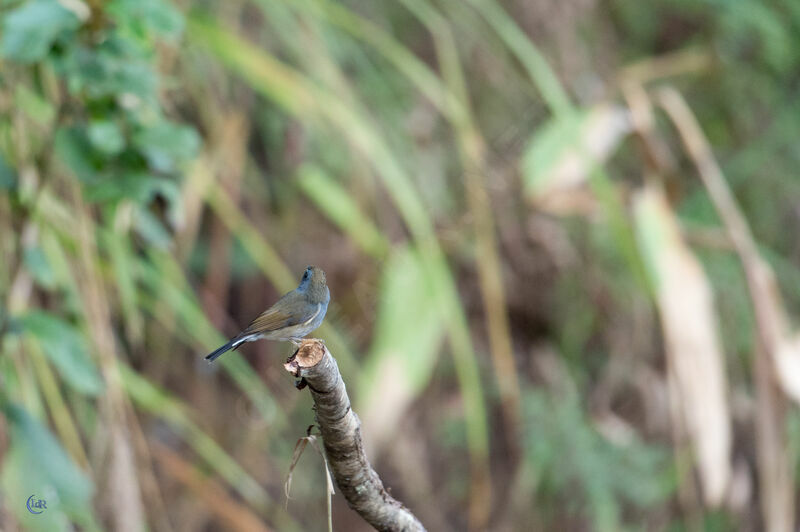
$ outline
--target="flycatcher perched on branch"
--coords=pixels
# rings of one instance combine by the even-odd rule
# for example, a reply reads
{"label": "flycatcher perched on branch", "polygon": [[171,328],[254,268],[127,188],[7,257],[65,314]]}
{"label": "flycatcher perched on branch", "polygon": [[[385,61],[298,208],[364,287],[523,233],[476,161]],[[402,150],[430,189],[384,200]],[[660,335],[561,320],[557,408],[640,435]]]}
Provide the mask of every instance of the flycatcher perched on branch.
{"label": "flycatcher perched on branch", "polygon": [[305,271],[298,287],[280,298],[275,304],[261,314],[245,329],[228,342],[205,357],[209,362],[214,360],[229,350],[238,348],[242,343],[265,339],[280,341],[289,341],[298,346],[301,339],[320,326],[325,316],[330,299],[330,293],[326,283],[326,277],[323,270],[314,266],[308,266]]}

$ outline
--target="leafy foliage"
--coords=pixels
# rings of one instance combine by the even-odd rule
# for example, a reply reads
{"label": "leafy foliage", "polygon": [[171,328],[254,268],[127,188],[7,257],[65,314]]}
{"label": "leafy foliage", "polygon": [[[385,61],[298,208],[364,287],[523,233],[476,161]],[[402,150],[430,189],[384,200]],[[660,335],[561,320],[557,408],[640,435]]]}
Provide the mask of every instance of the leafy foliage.
{"label": "leafy foliage", "polygon": [[[108,17],[100,27],[78,17],[55,0],[37,0],[20,5],[3,19],[5,29],[1,51],[8,60],[23,63],[39,62],[56,73],[68,89],[68,96],[78,105],[64,108],[53,132],[57,158],[85,184],[89,196],[104,200],[132,198],[146,206],[153,197],[141,191],[160,187],[159,183],[173,181],[179,176],[181,167],[196,155],[199,144],[198,136],[192,128],[180,125],[163,116],[158,99],[161,81],[152,63],[157,39],[176,40],[182,30],[182,17],[169,3],[159,0],[144,2],[117,0],[108,3],[102,16]],[[41,118],[51,105],[27,87],[19,86],[18,93],[27,100],[19,103],[32,114]]]}
{"label": "leafy foliage", "polygon": [[48,357],[58,370],[66,382],[79,392],[91,395],[98,395],[102,390],[103,386],[99,375],[91,360],[83,335],[73,327],[56,316],[40,311],[32,311],[23,316],[20,321],[26,333],[39,343]]}
{"label": "leafy foliage", "polygon": [[4,57],[22,63],[30,63],[44,59],[56,42],[79,27],[80,21],[76,15],[63,6],[56,0],[33,0],[22,5],[6,15],[3,19],[3,35],[0,44],[0,51]]}
{"label": "leafy foliage", "polygon": [[[63,222],[64,206],[56,202],[56,209],[44,209],[41,203],[51,197],[48,188],[62,190],[69,175],[80,183],[84,198],[102,204],[105,215],[112,220],[119,205],[135,205],[134,226],[147,240],[165,242],[172,240],[153,207],[162,200],[172,212],[180,207],[179,180],[186,166],[199,152],[199,137],[194,129],[167,118],[160,102],[164,83],[155,67],[159,42],[177,43],[183,27],[183,17],[169,2],[160,0],[140,1],[115,0],[104,4],[101,12],[79,1],[33,0],[19,3],[1,15],[0,53],[4,66],[0,90],[12,93],[20,118],[15,123],[19,134],[31,134],[27,150],[7,136],[0,138],[0,187],[8,193],[22,224],[41,224],[40,242],[21,243],[21,265],[42,291],[57,299],[64,295],[81,296],[74,283],[75,228]],[[65,530],[69,521],[96,530],[91,503],[93,484],[57,441],[21,403],[3,404],[5,419],[11,433],[10,448],[3,465],[4,490],[17,517],[32,529]],[[102,398],[106,388],[83,330],[53,310],[25,310],[28,301],[17,299],[12,322],[24,341],[15,344],[12,336],[3,338],[5,347],[17,345],[27,350],[40,350],[70,390],[84,396]],[[56,420],[60,439],[76,431],[63,406],[63,397],[46,372],[37,374],[43,392]],[[50,510],[34,521],[25,510],[24,498],[32,493],[48,499]],[[30,182],[23,189],[20,175],[24,167],[29,174],[33,168],[46,183],[36,195],[31,195]],[[85,311],[85,305],[69,299],[63,308]],[[121,283],[131,287],[130,270]],[[73,438],[68,452],[78,452]],[[6,373],[0,380],[17,381]]]}
{"label": "leafy foliage", "polygon": [[[2,480],[4,491],[12,502],[9,507],[30,530],[67,530],[67,517],[75,522],[94,530],[91,505],[92,483],[74,463],[51,433],[21,407],[13,403],[2,404],[2,411],[10,429],[12,449],[3,459]],[[27,512],[25,501],[31,493],[49,501],[49,510],[36,517]]]}
{"label": "leafy foliage", "polygon": [[[618,530],[622,523],[622,507],[627,503],[636,508],[646,508],[663,501],[671,489],[671,473],[668,466],[668,455],[665,450],[636,441],[620,446],[608,441],[590,425],[576,396],[570,393],[529,392],[525,400],[525,436],[527,457],[533,465],[539,493],[545,498],[562,498],[570,512],[587,515],[589,521],[594,523],[599,530]],[[555,502],[545,500],[542,507],[553,507]]]}

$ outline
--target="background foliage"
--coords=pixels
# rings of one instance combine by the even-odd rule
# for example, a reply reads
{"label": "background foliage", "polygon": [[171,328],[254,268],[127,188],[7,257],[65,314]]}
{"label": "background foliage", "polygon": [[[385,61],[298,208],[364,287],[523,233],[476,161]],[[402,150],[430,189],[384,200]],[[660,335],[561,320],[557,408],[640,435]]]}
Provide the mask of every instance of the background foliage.
{"label": "background foliage", "polygon": [[[6,0],[0,3],[0,438],[0,519],[3,529],[316,530],[326,526],[322,462],[309,452],[293,473],[292,498],[285,504],[284,483],[295,443],[313,419],[307,394],[296,392],[278,363],[289,347],[266,342],[249,345],[209,366],[201,358],[291,287],[307,263],[325,268],[334,301],[318,333],[336,356],[364,426],[367,449],[382,478],[431,530],[794,529],[797,473],[800,338],[793,333],[792,318],[800,312],[800,215],[798,73],[800,69],[800,4],[792,0],[721,2],[414,0],[365,4],[327,1]],[[333,511],[335,529],[358,530],[365,527],[337,494]],[[47,512],[32,516],[24,507],[30,493],[48,501]]]}

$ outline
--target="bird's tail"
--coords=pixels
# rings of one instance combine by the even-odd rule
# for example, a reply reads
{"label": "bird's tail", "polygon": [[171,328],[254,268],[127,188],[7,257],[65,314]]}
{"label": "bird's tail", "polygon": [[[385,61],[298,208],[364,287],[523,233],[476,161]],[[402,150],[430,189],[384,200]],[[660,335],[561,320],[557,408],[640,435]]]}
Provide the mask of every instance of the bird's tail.
{"label": "bird's tail", "polygon": [[234,349],[239,345],[240,341],[237,339],[233,339],[228,342],[206,356],[205,359],[210,362],[214,361],[216,359],[223,354],[232,349]]}

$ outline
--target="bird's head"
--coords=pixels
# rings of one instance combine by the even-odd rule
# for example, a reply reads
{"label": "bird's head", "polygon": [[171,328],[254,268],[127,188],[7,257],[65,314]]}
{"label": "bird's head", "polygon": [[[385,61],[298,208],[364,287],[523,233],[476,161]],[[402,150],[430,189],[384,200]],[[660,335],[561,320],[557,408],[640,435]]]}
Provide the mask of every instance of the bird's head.
{"label": "bird's head", "polygon": [[315,294],[319,294],[321,296],[327,292],[326,276],[324,272],[321,268],[314,266],[308,266],[304,272],[299,286],[299,290]]}

